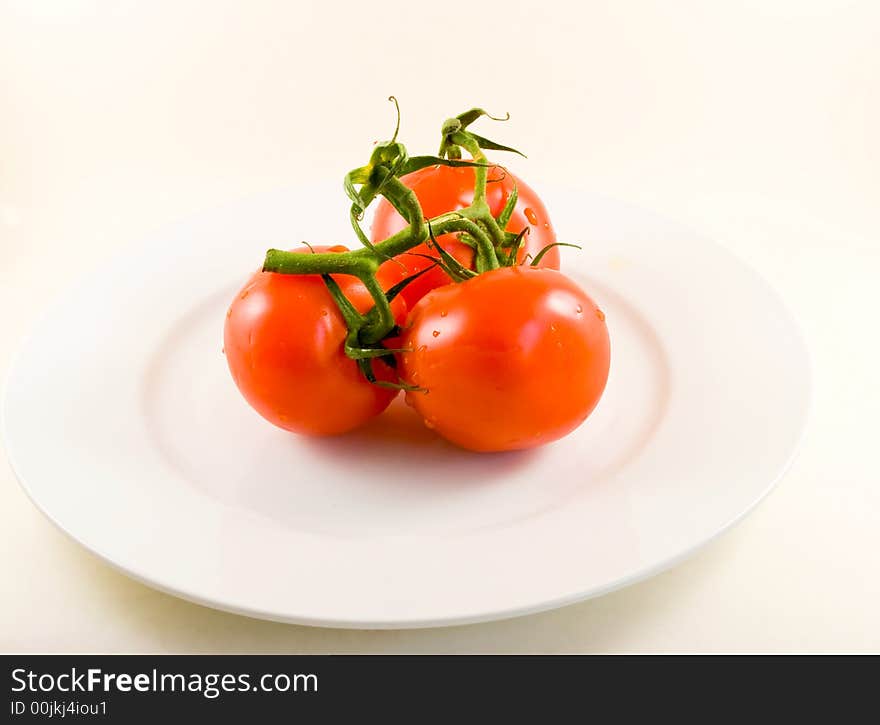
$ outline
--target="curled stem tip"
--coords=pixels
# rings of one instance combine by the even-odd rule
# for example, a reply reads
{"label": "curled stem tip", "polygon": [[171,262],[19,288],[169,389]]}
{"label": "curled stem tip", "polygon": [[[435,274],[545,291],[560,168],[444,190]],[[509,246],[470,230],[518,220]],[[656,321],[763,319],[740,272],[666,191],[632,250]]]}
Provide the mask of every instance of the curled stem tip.
{"label": "curled stem tip", "polygon": [[504,117],[499,117],[493,116],[483,109],[481,108],[473,108],[455,117],[459,120],[463,128],[467,127],[479,118],[484,116],[492,120],[499,121],[508,121],[510,117],[509,111]]}
{"label": "curled stem tip", "polygon": [[397,118],[395,130],[392,139],[392,143],[396,142],[400,127],[401,116],[400,109],[398,101],[394,95],[388,96],[388,100],[394,103],[396,111]]}
{"label": "curled stem tip", "polygon": [[488,113],[484,115],[491,120],[498,121],[508,121],[510,118],[510,113],[506,112],[504,117],[495,117]]}

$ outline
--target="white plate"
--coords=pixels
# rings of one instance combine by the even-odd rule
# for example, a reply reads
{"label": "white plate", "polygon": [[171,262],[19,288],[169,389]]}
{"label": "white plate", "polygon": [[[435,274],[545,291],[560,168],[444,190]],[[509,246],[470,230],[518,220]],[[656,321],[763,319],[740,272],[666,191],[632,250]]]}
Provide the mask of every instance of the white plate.
{"label": "white plate", "polygon": [[62,530],[121,570],[157,588],[206,605],[257,617],[314,625],[377,628],[432,626],[488,620],[544,610],[600,594],[654,574],[692,553],[748,512],[778,480],[792,458],[807,416],[810,382],[808,354],[793,318],[764,280],[720,247],[677,225],[609,199],[561,192],[545,197],[561,240],[580,241],[585,251],[564,256],[564,267],[604,308],[612,341],[612,369],[607,390],[597,410],[575,434],[537,451],[492,455],[467,454],[438,440],[399,404],[361,432],[332,439],[305,439],[275,429],[247,407],[229,376],[221,349],[223,318],[232,295],[269,246],[349,241],[345,200],[337,184],[281,192],[216,212],[169,230],[118,259],[57,301],[25,344],[9,377],[3,409],[6,444],[14,470],[31,498]]}

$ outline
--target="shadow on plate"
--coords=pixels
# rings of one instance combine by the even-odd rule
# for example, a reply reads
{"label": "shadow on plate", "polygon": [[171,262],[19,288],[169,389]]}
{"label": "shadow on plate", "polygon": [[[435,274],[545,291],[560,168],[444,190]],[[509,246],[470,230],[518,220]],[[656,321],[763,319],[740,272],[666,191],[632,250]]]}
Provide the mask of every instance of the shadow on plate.
{"label": "shadow on plate", "polygon": [[526,466],[541,456],[541,450],[537,449],[496,453],[477,453],[458,448],[424,426],[420,418],[403,401],[403,396],[399,396],[385,412],[363,427],[345,435],[328,437],[291,437],[291,444],[330,458],[337,464],[351,466],[353,471],[366,474],[379,469],[411,470],[414,474],[406,479],[406,485],[438,485],[450,489],[489,485],[493,479],[508,477],[515,470]]}

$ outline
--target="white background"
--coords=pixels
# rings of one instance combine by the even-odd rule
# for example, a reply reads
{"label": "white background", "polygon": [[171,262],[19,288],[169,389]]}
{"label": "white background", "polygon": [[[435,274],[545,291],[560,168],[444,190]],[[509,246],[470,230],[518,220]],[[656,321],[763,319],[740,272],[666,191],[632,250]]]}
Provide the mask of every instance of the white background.
{"label": "white background", "polygon": [[749,518],[682,566],[627,590],[552,612],[504,622],[436,630],[392,632],[332,631],[254,621],[185,603],[129,580],[66,539],[29,503],[6,465],[0,466],[0,651],[543,652],[636,651],[880,651],[880,422],[880,2],[801,0],[432,3],[182,2],[0,0],[0,375],[47,299],[116,248],[186,215],[252,194],[305,180],[335,178],[367,159],[371,141],[388,137],[394,125],[388,94],[398,95],[404,112],[402,138],[413,152],[434,151],[440,121],[475,104],[513,117],[491,135],[524,149],[530,159],[513,167],[532,184],[571,184],[634,201],[709,233],[757,268],[778,288],[801,321],[813,352],[816,398],[802,453],[777,490]]}

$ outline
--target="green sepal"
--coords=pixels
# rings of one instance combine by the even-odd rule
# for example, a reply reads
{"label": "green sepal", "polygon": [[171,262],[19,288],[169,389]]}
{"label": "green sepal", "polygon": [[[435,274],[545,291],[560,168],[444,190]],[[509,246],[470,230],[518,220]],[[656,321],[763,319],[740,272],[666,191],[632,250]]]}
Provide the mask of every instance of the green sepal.
{"label": "green sepal", "polygon": [[349,172],[345,175],[343,185],[346,195],[361,212],[366,208],[363,203],[359,191],[355,188],[355,184],[362,185],[368,182],[371,169],[368,167],[360,167]]}
{"label": "green sepal", "polygon": [[449,276],[458,281],[463,281],[472,277],[476,276],[477,273],[465,267],[441,245],[438,244],[431,225],[429,221],[428,229],[430,240],[429,249],[432,244],[437,251],[441,258],[440,265]]}
{"label": "green sepal", "polygon": [[574,248],[579,250],[583,249],[579,245],[568,243],[557,242],[548,245],[541,249],[531,262],[529,266],[536,267],[547,252],[553,247],[562,246]]}
{"label": "green sepal", "polygon": [[405,173],[403,170],[409,160],[408,152],[402,143],[393,140],[378,144],[372,153],[368,165],[351,170],[345,175],[343,186],[346,194],[352,203],[349,215],[351,225],[358,239],[363,246],[375,252],[376,248],[359,224],[363,214],[376,197],[383,194],[383,189],[389,180]]}
{"label": "green sepal", "polygon": [[423,155],[409,158],[400,168],[400,175],[404,175],[432,166],[439,165],[453,167],[492,167],[496,164],[476,162],[470,160],[452,159],[444,158],[440,156]]}
{"label": "green sepal", "polygon": [[525,235],[529,233],[530,227],[525,227],[516,237],[510,247],[509,253],[503,262],[503,266],[512,266],[516,264],[518,254],[523,242]]}
{"label": "green sepal", "polygon": [[437,263],[420,271],[406,278],[389,288],[386,292],[386,296],[389,302],[393,301],[409,284],[419,277],[431,270]]}
{"label": "green sepal", "polygon": [[353,345],[346,342],[344,348],[346,354],[350,359],[358,360],[382,358],[390,354],[410,352],[404,349],[394,349],[381,347],[375,348],[364,348]]}
{"label": "green sepal", "polygon": [[359,213],[355,205],[352,205],[349,216],[352,227],[361,244],[373,251],[376,251],[375,247],[361,227],[360,222],[361,216],[363,212]]}
{"label": "green sepal", "polygon": [[398,141],[390,141],[377,144],[372,152],[369,167],[373,167],[381,165],[389,165],[393,166],[400,159],[405,159],[409,156],[404,144]]}
{"label": "green sepal", "polygon": [[367,206],[377,195],[382,194],[382,190],[390,178],[401,177],[403,168],[409,159],[408,153],[402,143],[393,144],[397,149],[395,153],[387,156],[382,153],[376,162],[371,161],[370,181],[372,196],[365,200]]}
{"label": "green sepal", "polygon": [[321,276],[327,288],[337,305],[349,330],[357,333],[364,321],[364,317],[356,310],[352,304],[344,294],[338,284],[330,274],[322,274]]}
{"label": "green sepal", "polygon": [[378,380],[376,377],[372,367],[372,359],[357,359],[357,364],[361,372],[370,383],[379,387],[410,392],[423,392],[424,388],[406,383],[401,380],[394,382]]}
{"label": "green sepal", "polygon": [[370,381],[375,385],[385,388],[397,390],[402,390],[406,392],[426,392],[426,389],[419,386],[408,384],[399,379],[397,383],[386,381]]}
{"label": "green sepal", "polygon": [[503,249],[509,249],[516,240],[519,234],[507,231],[503,232],[504,237],[504,241],[499,245]]}
{"label": "green sepal", "polygon": [[368,381],[375,384],[377,380],[372,368],[372,361],[368,359],[365,358],[356,360],[357,364],[361,372]]}
{"label": "green sepal", "polygon": [[503,209],[496,218],[499,227],[503,230],[508,224],[518,199],[518,189],[515,181],[512,189]]}
{"label": "green sepal", "polygon": [[[350,171],[345,175],[343,184],[346,195],[357,209],[359,213],[363,213],[371,201],[379,192],[388,174],[396,175],[406,163],[409,157],[405,145],[395,140],[377,144],[372,153],[368,164]],[[376,175],[378,169],[384,169],[384,174],[377,184],[370,184],[376,180]],[[361,185],[360,191],[355,187]]]}
{"label": "green sepal", "polygon": [[523,153],[511,147],[505,146],[468,131],[467,133],[471,136],[473,140],[477,142],[478,146],[483,149],[509,152],[516,153],[524,158],[528,158]]}
{"label": "green sepal", "polygon": [[434,262],[435,266],[439,266],[454,282],[462,282],[477,276],[477,273],[465,267],[452,258],[455,262],[456,267],[450,267],[440,258],[425,254],[410,252],[410,256],[417,256]]}

